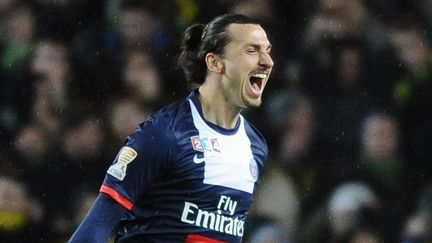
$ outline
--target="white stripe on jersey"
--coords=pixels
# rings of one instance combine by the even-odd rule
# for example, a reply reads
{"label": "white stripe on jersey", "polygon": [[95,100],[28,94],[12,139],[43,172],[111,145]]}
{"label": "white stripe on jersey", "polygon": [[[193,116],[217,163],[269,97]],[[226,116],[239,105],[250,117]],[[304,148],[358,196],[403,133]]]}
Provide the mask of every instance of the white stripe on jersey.
{"label": "white stripe on jersey", "polygon": [[[254,190],[255,180],[251,173],[251,163],[255,164],[251,148],[251,143],[246,133],[244,125],[244,119],[240,114],[240,125],[238,130],[235,134],[229,135],[225,135],[218,132],[211,128],[203,119],[191,100],[189,100],[191,108],[194,124],[199,132],[200,141],[217,141],[219,148],[216,149],[211,146],[207,146],[204,150],[205,168],[204,179],[203,183],[207,184],[223,186],[247,192],[252,194]],[[212,142],[207,143],[212,145]]]}

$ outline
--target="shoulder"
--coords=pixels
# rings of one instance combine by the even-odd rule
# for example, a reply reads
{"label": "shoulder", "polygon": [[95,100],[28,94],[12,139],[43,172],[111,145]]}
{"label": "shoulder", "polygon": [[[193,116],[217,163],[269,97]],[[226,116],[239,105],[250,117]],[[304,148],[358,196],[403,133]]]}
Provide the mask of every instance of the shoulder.
{"label": "shoulder", "polygon": [[162,128],[170,128],[174,127],[179,120],[183,119],[185,115],[190,114],[190,107],[187,99],[182,99],[162,108],[162,109],[157,112],[153,114],[143,123],[139,126],[143,125],[152,126]]}
{"label": "shoulder", "polygon": [[257,128],[250,123],[250,122],[243,118],[244,122],[245,131],[251,143],[251,148],[254,155],[257,160],[259,165],[263,166],[267,160],[268,156],[268,146],[265,138]]}
{"label": "shoulder", "polygon": [[144,139],[147,141],[150,139],[160,141],[166,141],[175,140],[175,130],[178,130],[179,124],[183,124],[187,120],[190,115],[190,106],[186,98],[170,104],[164,107],[158,111],[149,116],[147,120],[138,125],[137,129],[130,137],[133,139]]}
{"label": "shoulder", "polygon": [[245,129],[248,136],[252,143],[256,143],[263,147],[263,148],[267,149],[267,143],[265,138],[262,134],[254,125],[250,123],[247,119],[243,118],[244,122]]}

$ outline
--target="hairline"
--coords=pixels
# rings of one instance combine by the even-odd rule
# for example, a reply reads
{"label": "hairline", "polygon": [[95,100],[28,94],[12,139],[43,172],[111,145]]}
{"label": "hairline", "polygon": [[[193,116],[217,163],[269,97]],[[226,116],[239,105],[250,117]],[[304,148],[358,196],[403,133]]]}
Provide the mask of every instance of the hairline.
{"label": "hairline", "polygon": [[[219,33],[221,34],[226,33],[228,38],[227,39],[227,44],[226,42],[222,49],[222,53],[218,55],[224,56],[225,52],[225,49],[228,45],[230,43],[234,40],[233,39],[232,31],[230,31],[230,27],[234,25],[255,25],[260,27],[265,31],[262,27],[261,24],[252,22],[250,23],[237,22],[233,22],[233,23],[228,24],[225,28],[224,32]],[[271,43],[270,46],[271,48]]]}

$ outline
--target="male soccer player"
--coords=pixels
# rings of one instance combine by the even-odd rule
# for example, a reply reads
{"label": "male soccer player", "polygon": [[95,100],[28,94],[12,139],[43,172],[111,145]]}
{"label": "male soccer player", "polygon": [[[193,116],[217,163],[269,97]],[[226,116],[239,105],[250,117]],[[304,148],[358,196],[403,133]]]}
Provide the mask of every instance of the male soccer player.
{"label": "male soccer player", "polygon": [[185,99],[164,108],[139,125],[137,131],[128,137],[113,163],[109,168],[98,197],[87,215],[69,242],[105,242],[115,228],[115,242],[240,242],[243,236],[245,218],[252,199],[258,177],[263,168],[268,152],[266,142],[260,133],[240,115],[242,109],[261,105],[261,96],[270,74],[273,64],[270,54],[271,45],[262,27],[256,22],[242,15],[222,15],[214,19],[206,25],[196,24],[190,27],[185,31],[179,63],[185,72],[188,81],[196,83],[200,86]]}

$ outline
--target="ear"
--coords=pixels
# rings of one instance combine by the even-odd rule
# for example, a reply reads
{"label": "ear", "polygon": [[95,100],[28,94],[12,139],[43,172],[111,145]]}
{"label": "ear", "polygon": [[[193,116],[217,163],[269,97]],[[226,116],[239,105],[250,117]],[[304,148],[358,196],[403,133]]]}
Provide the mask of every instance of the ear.
{"label": "ear", "polygon": [[224,65],[221,59],[217,54],[211,53],[207,53],[205,57],[206,64],[208,69],[212,72],[220,74],[223,70]]}

